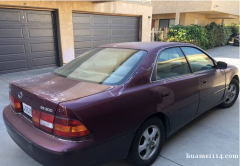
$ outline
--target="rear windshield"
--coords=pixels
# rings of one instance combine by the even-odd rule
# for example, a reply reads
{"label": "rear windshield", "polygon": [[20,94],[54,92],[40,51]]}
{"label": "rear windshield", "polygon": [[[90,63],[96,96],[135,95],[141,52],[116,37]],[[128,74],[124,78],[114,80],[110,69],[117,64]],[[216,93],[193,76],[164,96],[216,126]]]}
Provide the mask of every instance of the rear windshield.
{"label": "rear windshield", "polygon": [[127,80],[148,53],[146,51],[142,51],[130,49],[110,48],[98,48],[83,54],[77,58],[63,66],[54,71],[54,73],[60,76],[68,78],[73,79],[101,84],[112,85],[118,85],[123,83]]}

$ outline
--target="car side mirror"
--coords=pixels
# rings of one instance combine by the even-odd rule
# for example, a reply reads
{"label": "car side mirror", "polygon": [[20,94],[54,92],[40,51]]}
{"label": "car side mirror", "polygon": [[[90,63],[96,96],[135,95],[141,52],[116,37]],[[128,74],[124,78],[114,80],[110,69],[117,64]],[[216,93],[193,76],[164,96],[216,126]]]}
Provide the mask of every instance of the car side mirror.
{"label": "car side mirror", "polygon": [[217,64],[217,68],[222,69],[226,69],[228,67],[227,63],[220,61],[218,61]]}

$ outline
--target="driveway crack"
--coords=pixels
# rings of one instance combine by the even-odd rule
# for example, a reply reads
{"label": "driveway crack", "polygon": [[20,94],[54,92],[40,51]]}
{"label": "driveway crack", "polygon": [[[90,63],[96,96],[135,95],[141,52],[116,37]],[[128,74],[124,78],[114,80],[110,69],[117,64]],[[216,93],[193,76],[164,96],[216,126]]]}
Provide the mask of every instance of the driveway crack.
{"label": "driveway crack", "polygon": [[180,164],[167,158],[160,155],[159,156],[163,158],[176,164],[180,166],[184,166]]}
{"label": "driveway crack", "polygon": [[3,82],[10,83],[2,78],[1,77],[0,75],[0,80],[5,81]]}

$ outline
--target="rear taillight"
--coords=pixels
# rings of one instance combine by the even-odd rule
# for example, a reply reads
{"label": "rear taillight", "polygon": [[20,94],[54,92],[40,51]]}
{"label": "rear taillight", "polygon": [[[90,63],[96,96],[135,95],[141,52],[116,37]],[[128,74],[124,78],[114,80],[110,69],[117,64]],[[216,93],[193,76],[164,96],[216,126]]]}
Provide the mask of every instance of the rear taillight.
{"label": "rear taillight", "polygon": [[17,99],[10,94],[9,93],[10,103],[13,109],[17,112],[21,112],[22,110],[22,106],[21,101]]}
{"label": "rear taillight", "polygon": [[84,124],[77,120],[75,120],[64,118],[55,117],[54,125],[54,129],[53,133],[56,135],[63,137],[71,138],[72,137],[78,137],[85,136],[90,134],[90,132],[86,127]]}
{"label": "rear taillight", "polygon": [[83,123],[79,122],[81,121],[65,118],[55,117],[55,116],[42,112],[39,111],[35,109],[33,109],[32,112],[32,119],[34,126],[42,129],[43,130],[48,132],[49,133],[53,133],[53,134],[61,137],[72,138],[85,136],[90,134],[90,132]]}
{"label": "rear taillight", "polygon": [[52,115],[41,112],[40,119],[40,128],[50,133],[52,133],[53,127],[54,116]]}
{"label": "rear taillight", "polygon": [[36,127],[40,127],[40,116],[41,112],[35,109],[32,109],[32,119],[33,123]]}
{"label": "rear taillight", "polygon": [[33,109],[32,112],[32,119],[34,126],[35,126],[42,129],[42,130],[46,131],[50,133],[52,133],[53,129],[53,126],[54,116],[43,112],[41,112],[35,109]]}

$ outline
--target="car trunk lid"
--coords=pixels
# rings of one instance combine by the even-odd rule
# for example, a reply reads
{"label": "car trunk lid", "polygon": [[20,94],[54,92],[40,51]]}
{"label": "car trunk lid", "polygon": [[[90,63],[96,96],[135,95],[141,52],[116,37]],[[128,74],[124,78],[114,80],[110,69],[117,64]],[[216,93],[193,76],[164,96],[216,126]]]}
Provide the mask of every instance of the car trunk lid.
{"label": "car trunk lid", "polygon": [[58,76],[54,74],[50,73],[42,75],[15,81],[10,84],[10,92],[13,96],[17,98],[22,102],[38,110],[49,113],[54,115],[56,111],[57,107],[59,103],[64,101],[68,101],[81,98],[95,94],[100,93],[110,88],[110,86],[106,85],[96,84],[84,82],[78,80],[74,80]]}

